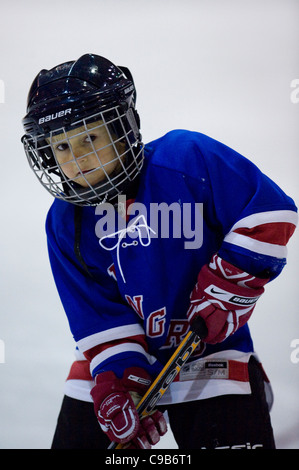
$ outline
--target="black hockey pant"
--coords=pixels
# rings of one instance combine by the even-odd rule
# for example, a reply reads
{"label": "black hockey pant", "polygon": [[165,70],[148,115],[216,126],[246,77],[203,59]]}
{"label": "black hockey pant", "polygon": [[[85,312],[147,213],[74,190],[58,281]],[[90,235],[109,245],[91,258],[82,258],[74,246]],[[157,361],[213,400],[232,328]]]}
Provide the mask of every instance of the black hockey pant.
{"label": "black hockey pant", "polygon": [[[269,449],[275,449],[273,433],[267,404],[265,397],[262,372],[253,357],[249,364],[249,374],[252,391],[252,395],[229,395],[202,400],[167,406],[170,426],[179,449],[214,449],[218,448]],[[110,441],[101,430],[94,413],[93,404],[73,399],[68,397],[64,397],[51,449],[107,449]]]}

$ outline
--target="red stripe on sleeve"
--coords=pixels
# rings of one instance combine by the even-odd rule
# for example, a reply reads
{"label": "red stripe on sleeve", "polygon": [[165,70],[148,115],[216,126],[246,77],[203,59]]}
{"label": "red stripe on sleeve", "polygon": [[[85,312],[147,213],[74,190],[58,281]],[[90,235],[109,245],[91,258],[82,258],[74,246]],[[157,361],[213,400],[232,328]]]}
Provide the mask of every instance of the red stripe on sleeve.
{"label": "red stripe on sleeve", "polygon": [[269,223],[263,224],[250,228],[243,227],[235,229],[234,232],[262,242],[264,242],[282,246],[285,246],[294,232],[296,227],[294,224],[282,222],[276,222],[274,223]]}
{"label": "red stripe on sleeve", "polygon": [[89,362],[96,356],[110,347],[125,343],[135,343],[139,344],[143,347],[146,352],[148,351],[148,346],[144,335],[137,335],[135,336],[134,336],[123,339],[112,341],[111,342],[98,345],[84,352],[84,355]]}

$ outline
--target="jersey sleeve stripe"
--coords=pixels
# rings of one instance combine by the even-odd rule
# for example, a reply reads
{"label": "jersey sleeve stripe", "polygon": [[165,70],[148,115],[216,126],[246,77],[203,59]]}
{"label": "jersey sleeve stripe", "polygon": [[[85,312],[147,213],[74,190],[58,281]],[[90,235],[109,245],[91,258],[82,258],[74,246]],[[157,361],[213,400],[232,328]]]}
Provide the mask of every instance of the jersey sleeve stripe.
{"label": "jersey sleeve stripe", "polygon": [[141,325],[137,324],[131,324],[113,328],[107,330],[90,335],[81,339],[82,340],[77,341],[77,345],[82,354],[92,348],[104,343],[111,342],[116,340],[133,336],[144,335],[144,331]]}
{"label": "jersey sleeve stripe", "polygon": [[278,210],[276,211],[269,211],[257,213],[251,215],[239,220],[239,221],[234,224],[230,231],[231,232],[235,231],[236,229],[245,227],[248,228],[252,228],[264,224],[269,223],[282,222],[292,224],[296,226],[298,222],[298,216],[297,212],[290,210]]}
{"label": "jersey sleeve stripe", "polygon": [[138,336],[133,336],[121,339],[111,342],[101,344],[84,352],[84,356],[90,363],[93,358],[101,353],[105,350],[117,345],[130,342],[131,343],[136,343],[141,345],[145,350],[146,351],[148,350],[148,346],[147,344],[145,335],[136,335]]}
{"label": "jersey sleeve stripe", "polygon": [[147,353],[141,345],[133,343],[123,343],[106,349],[99,354],[94,357],[90,363],[90,372],[93,376],[93,371],[101,365],[105,361],[113,356],[123,354],[134,353],[141,354],[147,360],[149,364],[153,364],[156,360],[156,358]]}
{"label": "jersey sleeve stripe", "polygon": [[231,244],[241,247],[253,252],[281,259],[285,259],[287,255],[287,251],[286,244],[293,233],[298,222],[298,216],[297,212],[289,210],[280,210],[276,211],[270,211],[253,214],[244,218],[239,220],[231,229],[229,233],[225,236],[224,241]]}
{"label": "jersey sleeve stripe", "polygon": [[286,245],[294,232],[295,228],[294,224],[284,223],[270,223],[266,224],[262,224],[256,227],[250,228],[240,228],[235,230],[235,232],[240,234],[263,242],[267,242],[271,243],[272,240],[275,240],[275,244],[282,245]]}
{"label": "jersey sleeve stripe", "polygon": [[278,245],[262,242],[246,236],[237,233],[231,232],[225,237],[224,241],[231,244],[236,245],[243,248],[253,252],[277,258],[284,259],[287,257],[287,247],[285,246]]}

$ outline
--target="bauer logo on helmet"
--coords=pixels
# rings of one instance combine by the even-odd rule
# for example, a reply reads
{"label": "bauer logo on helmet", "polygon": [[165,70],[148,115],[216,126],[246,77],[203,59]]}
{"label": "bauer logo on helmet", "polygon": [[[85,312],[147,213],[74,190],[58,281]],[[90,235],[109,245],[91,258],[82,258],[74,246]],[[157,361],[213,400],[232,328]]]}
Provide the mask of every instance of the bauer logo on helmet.
{"label": "bauer logo on helmet", "polygon": [[69,108],[68,109],[57,112],[54,114],[47,115],[40,118],[38,122],[40,124],[44,124],[42,123],[46,122],[62,117],[68,115],[66,114],[71,114],[72,110],[73,109]]}

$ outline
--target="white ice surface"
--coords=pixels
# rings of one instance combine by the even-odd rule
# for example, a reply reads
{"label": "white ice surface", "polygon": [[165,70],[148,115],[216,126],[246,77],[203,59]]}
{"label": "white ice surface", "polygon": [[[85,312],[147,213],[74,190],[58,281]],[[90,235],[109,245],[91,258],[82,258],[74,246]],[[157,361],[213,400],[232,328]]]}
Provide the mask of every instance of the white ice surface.
{"label": "white ice surface", "polygon": [[[299,77],[298,57],[299,41],[298,19],[299,5],[297,0],[166,0],[74,0],[70,1],[12,0],[1,5],[0,26],[0,79],[4,89],[4,100],[0,98],[1,160],[1,264],[1,292],[0,343],[5,354],[0,360],[0,449],[47,449],[50,445],[63,393],[63,384],[73,357],[73,342],[52,278],[47,256],[44,222],[47,211],[52,199],[41,186],[29,169],[20,140],[22,133],[21,119],[25,113],[26,96],[34,76],[41,70],[90,52],[105,56],[120,65],[127,65],[133,72],[138,92],[138,109],[141,116],[144,141],[148,142],[174,128],[184,128],[203,132],[225,143],[251,159],[298,202],[298,128],[299,104],[291,101],[291,82]],[[289,449],[299,448],[299,362],[291,362],[292,341],[299,338],[298,297],[299,236],[297,231],[289,245],[289,262],[280,278],[267,288],[250,323],[256,349],[272,382],[275,397],[272,418],[278,448]],[[158,447],[174,448],[170,432]]]}

